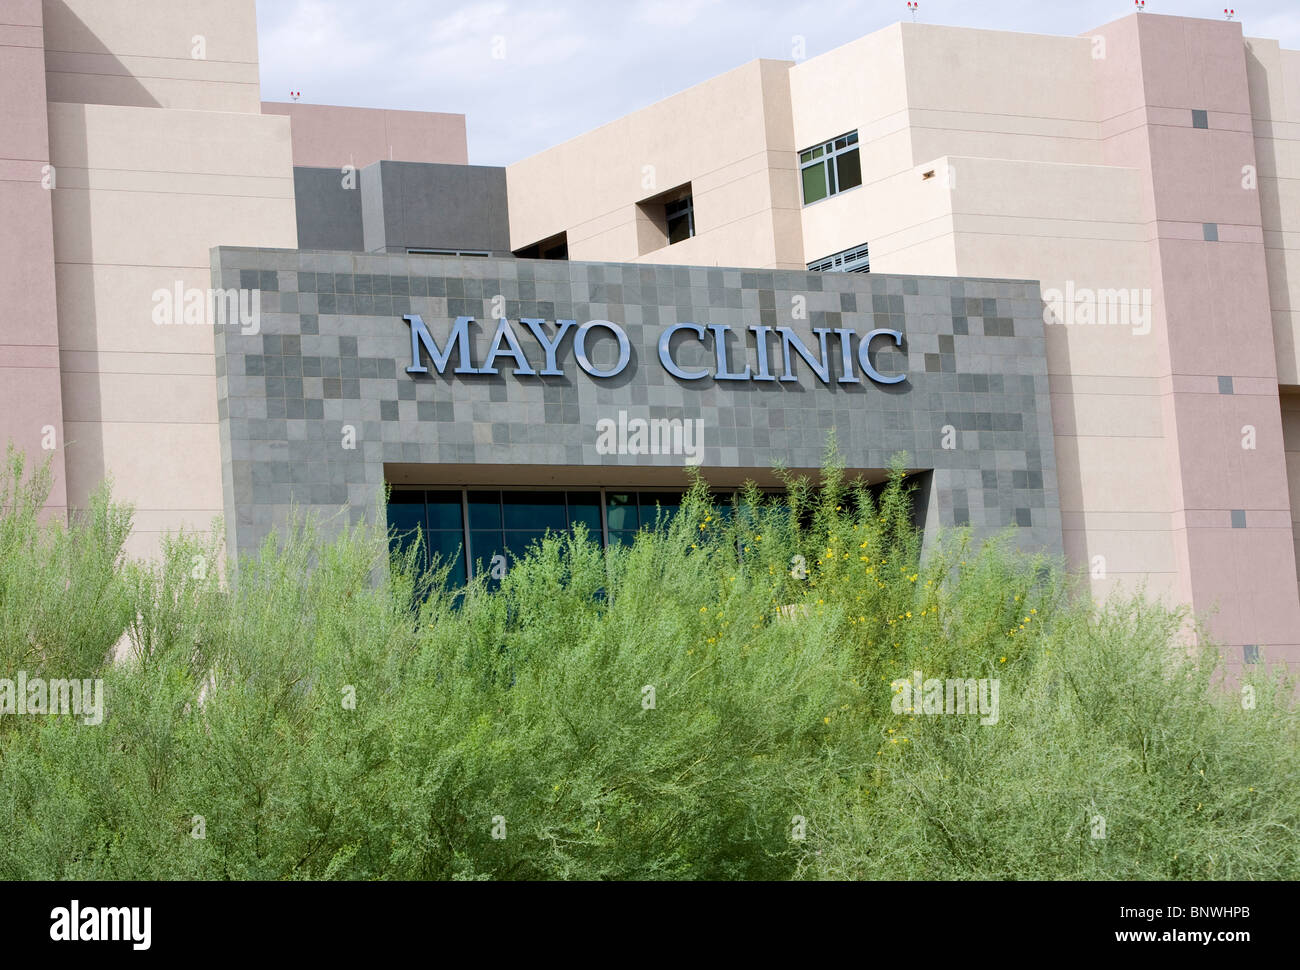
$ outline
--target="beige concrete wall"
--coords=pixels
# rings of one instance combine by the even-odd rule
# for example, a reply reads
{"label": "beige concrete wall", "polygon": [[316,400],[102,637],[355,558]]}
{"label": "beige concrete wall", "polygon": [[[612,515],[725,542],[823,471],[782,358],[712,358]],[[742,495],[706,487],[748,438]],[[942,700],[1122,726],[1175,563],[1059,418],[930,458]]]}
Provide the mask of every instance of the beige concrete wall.
{"label": "beige concrete wall", "polygon": [[[296,247],[290,120],[260,114],[254,0],[215,4],[189,0],[45,0],[50,158],[58,178],[52,199],[59,349],[69,508],[76,510],[105,477],[113,481],[115,497],[136,506],[135,531],[127,546],[131,555],[153,555],[163,533],[181,528],[207,530],[222,508],[213,326],[155,323],[155,292],[210,288],[210,249],[217,244]],[[191,37],[205,35],[207,60],[190,58]]]}
{"label": "beige concrete wall", "polygon": [[[797,176],[793,157],[787,62],[757,60],[507,168],[512,247],[518,249],[566,231],[570,258],[679,264],[803,268]],[[648,251],[638,229],[638,203],[687,182],[692,184],[697,234],[693,239]]]}
{"label": "beige concrete wall", "polygon": [[802,209],[805,250],[808,261],[870,242],[873,268],[891,272],[950,272],[953,259],[942,242],[953,228],[934,212],[933,198],[952,182],[942,170],[922,188],[918,183],[937,158],[947,155],[1096,165],[1102,162],[1093,89],[1088,69],[1093,45],[1082,39],[898,23],[790,68],[796,146],[802,149],[854,129],[870,150],[862,152],[863,186]]}
{"label": "beige concrete wall", "polygon": [[[1181,600],[1187,592],[1179,574],[1173,539],[1173,498],[1169,489],[1170,456],[1165,442],[1163,361],[1159,336],[1139,325],[1072,323],[1068,317],[1045,326],[1064,541],[1068,564],[1088,572],[1095,595],[1144,585],[1151,593]],[[962,157],[946,159],[956,173],[952,191],[957,272],[962,276],[1019,275],[1040,280],[1041,290],[1139,290],[1138,306],[1125,302],[1132,320],[1145,290],[1154,290],[1141,207],[1142,173],[1132,168]]]}
{"label": "beige concrete wall", "polygon": [[1082,164],[1102,163],[1092,70],[1094,45],[1091,39],[903,23],[899,25],[907,85],[907,105],[916,161],[943,154]]}
{"label": "beige concrete wall", "polygon": [[[897,24],[793,66],[789,71],[795,148],[798,152],[853,130],[859,131],[863,185],[801,208],[805,263],[870,242],[872,266],[876,268],[878,251],[887,261],[895,253],[910,253],[903,261],[936,266],[921,272],[942,273],[945,260],[940,248],[926,243],[947,230],[945,209],[924,202],[935,193],[916,194],[905,174],[912,170],[914,159],[903,56],[902,25]],[[921,207],[912,216],[907,210],[919,202]],[[937,264],[921,257],[938,257]]]}
{"label": "beige concrete wall", "polygon": [[255,0],[57,0],[44,0],[47,84],[49,101],[257,113],[260,102]]}

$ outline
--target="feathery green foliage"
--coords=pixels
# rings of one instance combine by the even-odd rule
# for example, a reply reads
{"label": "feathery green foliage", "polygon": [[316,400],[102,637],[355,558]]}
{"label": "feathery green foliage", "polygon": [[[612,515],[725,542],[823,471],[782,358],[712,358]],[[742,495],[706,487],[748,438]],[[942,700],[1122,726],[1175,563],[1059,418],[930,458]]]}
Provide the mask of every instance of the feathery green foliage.
{"label": "feathery green foliage", "polygon": [[[716,506],[697,480],[674,518],[607,553],[587,535],[548,537],[514,565],[498,590],[443,591],[444,572],[418,576],[413,556],[391,558],[385,531],[359,524],[326,541],[301,521],[222,581],[213,538],[178,535],[154,564],[131,563],[121,554],[131,515],[102,492],[66,527],[39,522],[49,473],[27,475],[13,453],[0,483],[0,676],[103,678],[106,716],[97,727],[72,716],[0,716],[0,877],[11,879],[287,879],[1296,878],[1300,873],[1300,739],[1292,685],[1274,673],[1250,674],[1254,707],[1216,680],[1216,654],[1186,647],[1187,617],[1139,596],[1093,606],[1048,563],[1016,553],[1008,537],[976,546],[962,530],[937,536],[923,557],[900,464],[880,497],[845,478],[832,452],[820,483],[793,480],[783,503],[748,489],[733,506]],[[926,678],[998,678],[998,723],[970,714],[895,713],[896,682],[920,669]]]}

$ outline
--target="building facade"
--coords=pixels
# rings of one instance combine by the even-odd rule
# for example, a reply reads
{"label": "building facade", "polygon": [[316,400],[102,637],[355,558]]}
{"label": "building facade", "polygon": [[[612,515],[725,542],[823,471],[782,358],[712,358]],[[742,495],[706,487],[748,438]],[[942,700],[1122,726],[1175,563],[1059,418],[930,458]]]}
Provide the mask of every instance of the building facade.
{"label": "building facade", "polygon": [[[132,553],[150,555],[164,532],[224,519],[229,552],[249,552],[295,505],[364,516],[386,482],[441,545],[503,557],[546,524],[586,522],[614,542],[662,495],[668,506],[693,462],[721,486],[772,480],[772,463],[814,469],[831,428],[852,468],[873,479],[903,450],[918,477],[925,524],[969,524],[984,533],[1016,525],[1022,545],[1064,555],[1099,594],[1139,587],[1204,613],[1231,666],[1266,658],[1300,665],[1300,348],[1300,54],[1243,34],[1239,23],[1139,14],[1071,38],[900,23],[805,61],[755,61],[504,169],[469,165],[462,116],[261,102],[254,3],[148,2],[149,18],[122,0],[12,0],[0,20],[0,206],[7,318],[0,333],[0,433],[56,468],[51,514],[75,512],[104,477],[138,510]],[[642,454],[636,429],[673,444]]]}

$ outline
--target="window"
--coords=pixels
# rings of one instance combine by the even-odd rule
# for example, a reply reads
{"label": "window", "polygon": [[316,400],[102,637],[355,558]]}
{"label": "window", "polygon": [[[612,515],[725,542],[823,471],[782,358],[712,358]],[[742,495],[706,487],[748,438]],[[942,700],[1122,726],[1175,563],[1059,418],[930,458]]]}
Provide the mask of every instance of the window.
{"label": "window", "polygon": [[817,272],[839,272],[866,273],[870,272],[869,255],[869,246],[864,243],[859,246],[824,258],[808,264],[806,269]]}
{"label": "window", "polygon": [[1191,109],[1193,128],[1200,129],[1208,129],[1208,111],[1204,109]]}
{"label": "window", "polygon": [[667,225],[669,245],[691,238],[695,235],[693,201],[692,196],[688,195],[684,198],[665,205],[665,214]]}
{"label": "window", "polygon": [[644,255],[694,237],[696,229],[692,187],[689,182],[636,204],[635,219],[639,254]]}
{"label": "window", "polygon": [[468,251],[446,250],[419,248],[407,248],[407,255],[429,255],[463,257],[480,257],[484,258],[489,257],[492,253],[485,251]]}
{"label": "window", "polygon": [[466,577],[463,499],[460,491],[423,491],[393,490],[388,507],[388,522],[391,542],[395,549],[404,550],[416,542],[417,530],[420,538],[417,560],[421,568],[428,568],[436,557],[439,565],[451,564],[447,585],[453,588],[464,585]]}
{"label": "window", "polygon": [[513,252],[514,257],[525,259],[568,260],[567,233],[563,232],[524,248]]}
{"label": "window", "polygon": [[681,492],[622,492],[608,491],[606,495],[609,544],[631,545],[640,529],[654,526],[660,514],[668,519],[679,510],[683,496]]}
{"label": "window", "polygon": [[[548,533],[572,532],[581,523],[590,537],[604,546],[632,544],[639,530],[654,527],[662,513],[665,521],[679,510],[683,495],[678,491],[591,488],[570,490],[476,489],[394,489],[390,496],[387,515],[391,546],[403,552],[421,538],[416,558],[421,567],[452,564],[447,582],[452,590],[464,585],[468,577],[485,572],[489,587],[494,589],[519,556]],[[713,496],[717,514],[724,519],[730,512],[731,493],[722,490]]]}
{"label": "window", "polygon": [[858,141],[858,133],[854,131],[799,153],[804,206],[863,184]]}

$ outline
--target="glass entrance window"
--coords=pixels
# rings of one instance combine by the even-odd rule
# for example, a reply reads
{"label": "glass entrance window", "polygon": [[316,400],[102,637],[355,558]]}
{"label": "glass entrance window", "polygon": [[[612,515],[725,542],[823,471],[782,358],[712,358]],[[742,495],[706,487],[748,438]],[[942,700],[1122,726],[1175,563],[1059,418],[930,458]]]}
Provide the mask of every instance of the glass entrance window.
{"label": "glass entrance window", "polygon": [[387,507],[390,542],[395,550],[405,550],[417,545],[417,562],[420,569],[450,564],[447,585],[453,588],[463,586],[467,577],[464,543],[463,501],[460,491],[393,490]]}
{"label": "glass entrance window", "polygon": [[[513,564],[548,534],[573,533],[580,523],[590,539],[605,545],[631,545],[639,531],[668,523],[679,510],[683,499],[682,491],[593,489],[577,490],[447,489],[393,490],[388,507],[390,541],[395,551],[417,546],[417,560],[420,568],[451,563],[448,586],[463,586],[469,577],[484,574],[489,588],[497,588]],[[724,519],[729,512],[730,493],[715,494],[716,515]]]}

